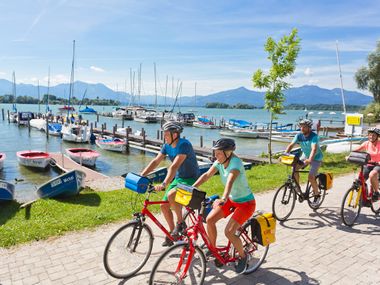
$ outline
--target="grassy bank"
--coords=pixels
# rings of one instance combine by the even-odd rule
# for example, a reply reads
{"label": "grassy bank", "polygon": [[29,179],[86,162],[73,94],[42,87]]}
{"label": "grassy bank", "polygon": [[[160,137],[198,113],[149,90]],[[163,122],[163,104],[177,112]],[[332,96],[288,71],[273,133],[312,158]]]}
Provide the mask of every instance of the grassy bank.
{"label": "grassy bank", "polygon": [[[0,204],[0,247],[6,247],[30,241],[45,239],[52,236],[58,236],[70,231],[93,228],[100,225],[116,221],[127,220],[131,219],[133,212],[138,211],[141,207],[145,195],[138,195],[124,189],[122,190],[107,192],[100,192],[84,191],[78,196],[67,199],[58,200],[52,199],[36,201],[30,208],[20,209],[18,204],[14,202],[4,204]],[[280,164],[257,166],[246,172],[249,183],[254,192],[257,193],[277,188],[282,184],[290,168]],[[347,173],[352,171],[352,166],[344,161],[344,155],[326,155],[324,164],[321,171],[330,172],[336,175]],[[200,187],[209,194],[219,193],[223,193],[223,187],[218,176],[216,176]],[[162,197],[162,193],[153,195],[152,199],[158,200]]]}

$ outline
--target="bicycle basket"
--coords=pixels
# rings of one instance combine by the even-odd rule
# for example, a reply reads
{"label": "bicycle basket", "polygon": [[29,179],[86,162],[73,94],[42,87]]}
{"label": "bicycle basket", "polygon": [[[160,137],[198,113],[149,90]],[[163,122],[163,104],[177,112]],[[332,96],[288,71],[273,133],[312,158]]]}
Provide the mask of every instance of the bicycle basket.
{"label": "bicycle basket", "polygon": [[276,241],[275,232],[276,234],[276,220],[273,215],[272,213],[263,213],[257,212],[246,222],[251,223],[252,237],[256,239],[258,243],[264,246],[266,246]]}
{"label": "bicycle basket", "polygon": [[125,179],[125,188],[126,188],[135,192],[142,194],[146,192],[150,183],[150,180],[147,178],[131,172],[129,173],[128,173]]}
{"label": "bicycle basket", "polygon": [[366,165],[370,160],[371,159],[370,154],[369,154],[365,152],[360,152],[352,151],[349,156],[348,155],[347,161],[361,166]]}
{"label": "bicycle basket", "polygon": [[328,190],[332,188],[333,184],[333,174],[331,173],[320,173],[319,176],[319,180],[320,188],[325,189],[323,190]]}
{"label": "bicycle basket", "polygon": [[206,193],[206,192],[200,190],[192,186],[190,186],[182,184],[178,184],[176,192],[175,201],[176,202],[184,206],[187,206],[193,209],[200,209],[202,201],[205,199]]}
{"label": "bicycle basket", "polygon": [[287,154],[289,155],[282,155],[280,158],[280,162],[286,165],[291,166],[297,162],[298,161],[298,157],[292,154]]}

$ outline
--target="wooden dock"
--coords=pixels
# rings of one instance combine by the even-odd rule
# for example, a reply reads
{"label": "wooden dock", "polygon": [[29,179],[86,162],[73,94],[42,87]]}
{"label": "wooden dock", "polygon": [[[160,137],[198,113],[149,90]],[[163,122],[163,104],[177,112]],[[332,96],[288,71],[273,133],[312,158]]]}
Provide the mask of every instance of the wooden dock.
{"label": "wooden dock", "polygon": [[55,167],[58,167],[61,171],[66,172],[73,170],[79,170],[85,173],[86,175],[85,182],[85,186],[86,186],[91,182],[95,180],[108,179],[109,179],[109,177],[91,169],[81,165],[77,163],[71,159],[67,156],[61,153],[50,153],[50,155],[54,161],[55,165]]}
{"label": "wooden dock", "polygon": [[[163,144],[163,140],[151,138],[147,138],[144,134],[141,136],[134,135],[130,133],[123,134],[119,132],[113,132],[103,129],[104,130],[94,128],[93,131],[96,134],[103,135],[125,139],[127,139],[127,149],[132,148],[151,153],[156,154],[159,152]],[[209,158],[212,157],[213,152],[211,148],[209,148],[202,146],[196,146],[192,145],[198,160],[201,161],[209,161]],[[238,155],[243,161],[253,163],[254,165],[268,163],[269,159],[250,155]]]}

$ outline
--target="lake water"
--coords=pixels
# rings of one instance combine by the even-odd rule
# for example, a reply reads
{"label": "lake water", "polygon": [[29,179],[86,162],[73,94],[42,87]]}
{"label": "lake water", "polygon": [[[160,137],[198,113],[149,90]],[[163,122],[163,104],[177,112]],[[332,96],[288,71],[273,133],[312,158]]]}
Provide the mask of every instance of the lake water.
{"label": "lake water", "polygon": [[[3,168],[0,172],[0,179],[12,182],[19,181],[16,185],[16,199],[22,201],[30,199],[35,191],[35,186],[42,184],[58,174],[53,168],[49,168],[45,171],[36,171],[19,165],[16,156],[16,152],[22,150],[40,150],[50,152],[64,152],[66,148],[79,146],[81,144],[75,144],[62,141],[60,138],[51,136],[47,139],[46,134],[35,129],[29,131],[27,127],[19,127],[14,123],[9,124],[6,117],[4,121],[0,116],[0,152],[5,153],[7,157]],[[95,149],[102,154],[97,160],[95,170],[110,176],[120,175],[129,172],[140,172],[154,156],[150,154],[145,154],[133,149],[128,155],[104,151],[93,145],[85,144],[84,146]],[[260,109],[248,110],[216,109],[196,108],[196,115],[205,115],[218,121],[222,119],[240,119],[252,122],[269,122],[269,113],[265,110]],[[200,146],[200,136],[203,136],[204,146],[211,147],[212,142],[220,138],[219,130],[202,129],[193,127],[185,127],[183,135],[195,145]],[[236,138],[237,148],[237,154],[245,154],[258,155],[267,151],[269,140]],[[160,127],[159,124],[146,124],[133,121],[125,121],[125,127],[130,126],[134,131],[144,128],[148,137],[156,137],[157,131]],[[287,110],[285,115],[280,115],[277,122],[282,123],[296,123],[300,117],[306,116],[304,110]],[[310,117],[315,119],[343,121],[343,114],[319,114],[315,111]],[[100,116],[98,126],[105,122],[109,131],[116,123],[121,128],[121,120],[107,117]],[[29,111],[38,112],[38,105],[25,105],[17,104],[18,111]],[[112,106],[91,106],[99,112],[112,112]],[[285,148],[287,144],[279,143],[273,143],[273,151],[279,151]],[[96,122],[96,115],[83,115],[83,119],[92,122]],[[0,109],[5,109],[5,118],[7,110],[11,110],[11,104],[1,104]],[[338,123],[323,121],[321,126],[333,125]],[[185,112],[195,108],[183,107],[180,111]],[[60,106],[50,106],[55,114]],[[40,106],[42,112],[45,106]]]}

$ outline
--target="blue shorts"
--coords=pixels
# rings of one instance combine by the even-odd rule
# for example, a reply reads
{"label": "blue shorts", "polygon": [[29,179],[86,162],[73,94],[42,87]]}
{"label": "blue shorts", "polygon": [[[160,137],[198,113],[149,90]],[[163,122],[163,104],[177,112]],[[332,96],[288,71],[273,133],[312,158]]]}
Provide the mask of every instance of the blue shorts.
{"label": "blue shorts", "polygon": [[310,168],[309,173],[310,174],[314,176],[316,176],[318,173],[318,171],[322,163],[322,161],[318,161],[312,160],[310,164]]}

